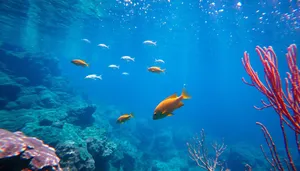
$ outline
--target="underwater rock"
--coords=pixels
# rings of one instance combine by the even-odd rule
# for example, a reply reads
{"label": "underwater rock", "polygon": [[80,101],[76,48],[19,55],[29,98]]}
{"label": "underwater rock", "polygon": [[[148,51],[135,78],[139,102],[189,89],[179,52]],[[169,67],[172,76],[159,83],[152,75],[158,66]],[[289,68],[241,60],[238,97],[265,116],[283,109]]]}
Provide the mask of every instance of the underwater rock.
{"label": "underwater rock", "polygon": [[249,164],[252,168],[254,170],[266,170],[267,167],[265,166],[268,166],[263,155],[260,150],[249,145],[240,143],[242,144],[238,144],[231,148],[227,157],[226,161],[228,168],[232,171],[239,171],[244,169],[245,168],[245,164]]}
{"label": "underwater rock", "polygon": [[64,170],[79,171],[94,171],[95,169],[95,162],[93,158],[88,158],[85,160],[83,160],[80,156],[80,149],[76,144],[74,141],[66,141],[59,143],[56,147],[57,153],[58,155],[61,159],[61,166]]}
{"label": "underwater rock", "polygon": [[45,118],[41,120],[40,119],[39,124],[41,126],[50,126],[54,123],[53,122],[50,118]]}
{"label": "underwater rock", "polygon": [[0,98],[0,107],[3,107],[7,105],[8,104],[7,100],[1,97]]}
{"label": "underwater rock", "polygon": [[[117,144],[117,149],[115,152],[115,154],[111,162],[113,166],[117,167],[117,168],[121,166],[122,167],[124,171],[137,170],[139,170],[140,165],[146,164],[145,163],[145,161],[142,161],[141,158],[143,155],[143,153],[135,146],[130,142],[126,140],[124,140],[118,139],[120,140],[115,140]],[[141,161],[142,163],[139,162]]]}
{"label": "underwater rock", "polygon": [[92,156],[96,156],[102,158],[109,158],[113,153],[116,150],[117,146],[116,144],[108,140],[107,137],[104,137],[101,139],[90,138],[86,140],[87,144],[87,148],[89,152]]}
{"label": "underwater rock", "polygon": [[14,51],[18,47],[10,48],[13,46],[3,43],[0,47],[0,57],[1,55],[0,62],[5,65],[1,67],[0,70],[10,71],[17,77],[26,77],[29,81],[28,83],[31,85],[47,85],[52,76],[58,76],[61,74],[58,65],[58,59],[53,57],[48,54],[42,53],[30,53],[25,51],[19,50],[21,51]]}
{"label": "underwater rock", "polygon": [[39,94],[39,98],[38,105],[45,108],[54,108],[58,106],[58,98],[56,94],[48,90],[41,90]]}
{"label": "underwater rock", "polygon": [[42,170],[46,169],[50,171],[62,171],[59,164],[60,160],[55,153],[55,149],[45,144],[40,140],[32,137],[27,137],[21,132],[15,132],[13,133],[0,128],[0,148],[2,151],[0,154],[0,168],[3,170],[20,170],[24,169],[35,170]]}
{"label": "underwater rock", "polygon": [[69,82],[65,77],[57,76],[56,77],[52,77],[49,81],[51,82],[49,82],[49,86],[51,90],[52,91],[56,91],[54,92],[58,91],[65,92],[69,94],[74,94],[73,89],[73,88],[69,86]]}
{"label": "underwater rock", "polygon": [[21,89],[19,84],[7,83],[3,84],[0,84],[0,97],[4,97],[11,101],[14,101],[17,97],[18,93],[20,93]]}
{"label": "underwater rock", "polygon": [[33,115],[31,110],[22,109],[20,110],[11,110],[13,111],[0,110],[0,120],[1,128],[3,128],[12,131],[18,131],[22,129],[27,123],[34,122],[36,119],[37,118]]}
{"label": "underwater rock", "polygon": [[37,137],[37,138],[41,139],[46,143],[52,146],[54,146],[58,143],[59,143],[62,136],[60,133],[62,131],[61,129],[50,126],[39,126],[39,123],[38,123],[32,122],[34,123],[30,123],[26,124],[24,128],[22,128],[22,132],[24,132],[28,135]]}
{"label": "underwater rock", "polygon": [[19,108],[19,106],[16,102],[12,101],[10,102],[8,102],[5,107],[6,110],[14,110]]}
{"label": "underwater rock", "polygon": [[43,91],[47,90],[47,87],[43,86],[35,86],[34,88],[35,92],[39,94],[40,93]]}
{"label": "underwater rock", "polygon": [[95,161],[95,164],[96,168],[101,168],[104,170],[110,170],[108,169],[109,167],[108,162],[111,157],[112,157],[115,150],[116,150],[117,146],[116,144],[110,141],[105,137],[101,139],[90,138],[86,140],[88,152],[92,155]]}
{"label": "underwater rock", "polygon": [[76,108],[74,109],[70,109],[68,112],[68,116],[67,121],[70,123],[72,123],[79,126],[85,126],[85,127],[92,124],[94,121],[93,115],[96,110],[96,105],[88,105],[88,106]]}
{"label": "underwater rock", "polygon": [[31,83],[30,82],[26,77],[18,77],[13,79],[19,84],[27,86]]}
{"label": "underwater rock", "polygon": [[172,158],[167,162],[163,162],[159,160],[154,160],[151,165],[152,166],[151,171],[171,171],[169,170],[176,171],[181,171],[188,170],[188,166],[185,162],[185,161],[178,157],[174,157],[176,158]]}
{"label": "underwater rock", "polygon": [[[159,153],[164,151],[168,151],[166,150],[169,149],[173,146],[172,134],[173,133],[167,130],[163,130],[165,131],[159,132],[159,133],[155,135],[155,137],[153,141],[152,147],[153,149],[151,150],[157,151]],[[164,154],[165,156],[167,155],[165,154]]]}
{"label": "underwater rock", "polygon": [[0,99],[1,99],[0,103],[0,107],[4,107],[9,101],[13,101],[17,99],[19,93],[20,93],[22,85],[21,85],[17,83],[11,78],[6,74],[2,72],[0,72]]}
{"label": "underwater rock", "polygon": [[19,97],[16,101],[17,105],[18,103],[18,108],[20,109],[24,108],[22,109],[30,109],[35,107],[36,106],[36,102],[37,102],[39,98],[38,95],[34,94],[30,94],[32,95],[24,95]]}
{"label": "underwater rock", "polygon": [[57,121],[55,122],[53,122],[52,126],[58,128],[63,128],[64,124],[63,122]]}
{"label": "underwater rock", "polygon": [[155,136],[153,127],[151,127],[149,123],[145,120],[138,120],[140,121],[136,121],[136,129],[137,127],[139,131],[136,134],[137,138],[139,139],[141,144],[141,148],[147,151],[147,150],[151,150],[148,148],[151,147],[152,140],[153,140]]}

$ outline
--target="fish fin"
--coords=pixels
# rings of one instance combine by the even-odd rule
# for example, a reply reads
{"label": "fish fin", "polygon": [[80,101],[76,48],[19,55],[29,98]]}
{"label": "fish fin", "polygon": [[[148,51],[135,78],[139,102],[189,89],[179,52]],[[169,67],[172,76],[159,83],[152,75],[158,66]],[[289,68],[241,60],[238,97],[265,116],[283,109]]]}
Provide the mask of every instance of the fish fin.
{"label": "fish fin", "polygon": [[185,105],[184,104],[184,103],[180,101],[180,102],[177,106],[177,108],[179,108]]}
{"label": "fish fin", "polygon": [[173,116],[174,114],[173,113],[169,113],[169,114],[166,115],[168,116]]}
{"label": "fish fin", "polygon": [[160,113],[163,115],[169,113],[167,112],[169,111],[165,110]]}
{"label": "fish fin", "polygon": [[179,97],[175,94],[177,93],[172,94],[172,95],[167,97],[166,99],[165,97],[165,100],[168,99]]}
{"label": "fish fin", "polygon": [[192,97],[190,96],[189,96],[185,89],[186,88],[183,88],[181,96],[184,98],[182,99],[190,99]]}

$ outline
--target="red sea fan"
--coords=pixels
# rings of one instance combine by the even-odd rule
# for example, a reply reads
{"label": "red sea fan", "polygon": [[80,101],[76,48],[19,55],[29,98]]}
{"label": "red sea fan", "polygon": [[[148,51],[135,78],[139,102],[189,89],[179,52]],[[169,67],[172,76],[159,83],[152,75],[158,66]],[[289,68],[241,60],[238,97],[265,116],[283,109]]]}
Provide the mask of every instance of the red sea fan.
{"label": "red sea fan", "polygon": [[25,136],[22,132],[15,132],[13,133],[3,129],[0,129],[0,170],[16,170],[27,169],[36,171],[40,170],[55,171],[62,171],[59,164],[60,160],[55,153],[55,149],[45,144],[40,140],[36,138],[30,137]]}

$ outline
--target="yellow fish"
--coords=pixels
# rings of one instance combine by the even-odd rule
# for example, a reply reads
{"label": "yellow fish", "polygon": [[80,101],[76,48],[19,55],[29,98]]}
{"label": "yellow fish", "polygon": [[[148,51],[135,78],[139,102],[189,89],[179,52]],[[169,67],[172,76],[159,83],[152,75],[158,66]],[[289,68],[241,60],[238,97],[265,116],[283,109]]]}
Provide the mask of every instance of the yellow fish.
{"label": "yellow fish", "polygon": [[159,73],[163,72],[164,73],[166,69],[160,69],[162,68],[155,66],[151,66],[153,67],[149,67],[148,70],[149,71],[155,73]]}
{"label": "yellow fish", "polygon": [[183,106],[184,105],[182,101],[184,99],[189,99],[191,98],[183,88],[182,93],[180,96],[178,96],[175,94],[172,95],[168,97],[162,101],[158,104],[154,111],[153,118],[153,120],[156,120],[164,118],[168,116],[172,116],[173,115],[173,111]]}
{"label": "yellow fish", "polygon": [[71,61],[72,63],[78,66],[89,67],[89,63],[88,65],[84,60],[79,59],[75,59]]}
{"label": "yellow fish", "polygon": [[131,114],[125,114],[121,116],[117,119],[117,123],[122,124],[127,121],[131,119],[133,117],[134,117],[133,113],[129,113]]}

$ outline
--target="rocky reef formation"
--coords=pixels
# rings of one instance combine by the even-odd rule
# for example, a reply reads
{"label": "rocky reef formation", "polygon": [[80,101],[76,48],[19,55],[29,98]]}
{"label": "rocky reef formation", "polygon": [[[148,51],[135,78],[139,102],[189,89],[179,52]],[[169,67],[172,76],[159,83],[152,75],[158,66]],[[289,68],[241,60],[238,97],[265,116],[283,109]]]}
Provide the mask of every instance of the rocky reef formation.
{"label": "rocky reef formation", "polygon": [[[10,131],[23,131],[26,135],[36,137],[53,147],[57,147],[57,153],[61,160],[62,168],[77,168],[72,170],[91,171],[95,170],[94,156],[99,156],[96,153],[90,154],[87,147],[87,139],[92,138],[103,143],[111,143],[108,138],[104,139],[106,131],[106,127],[101,127],[94,124],[94,119],[93,114],[97,113],[97,105],[89,104],[74,92],[65,78],[61,75],[58,63],[58,59],[50,55],[44,54],[33,54],[8,44],[2,43],[0,47],[0,109],[0,128],[6,129]],[[106,146],[110,148],[114,149],[115,147]],[[89,145],[95,146],[91,142]]]}

